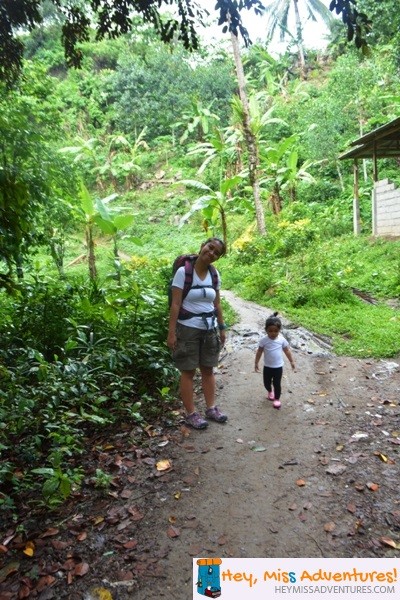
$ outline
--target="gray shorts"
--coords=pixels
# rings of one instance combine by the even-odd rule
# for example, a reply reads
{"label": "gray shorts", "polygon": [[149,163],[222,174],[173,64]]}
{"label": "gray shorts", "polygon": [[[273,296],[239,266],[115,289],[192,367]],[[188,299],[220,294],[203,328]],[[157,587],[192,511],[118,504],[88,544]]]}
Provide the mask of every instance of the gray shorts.
{"label": "gray shorts", "polygon": [[209,367],[214,367],[218,365],[219,354],[220,350],[220,341],[218,333],[215,329],[207,330],[202,330],[186,326],[178,323],[176,328],[177,340],[177,346],[173,353],[172,357],[176,367],[181,371],[192,370],[200,366]]}

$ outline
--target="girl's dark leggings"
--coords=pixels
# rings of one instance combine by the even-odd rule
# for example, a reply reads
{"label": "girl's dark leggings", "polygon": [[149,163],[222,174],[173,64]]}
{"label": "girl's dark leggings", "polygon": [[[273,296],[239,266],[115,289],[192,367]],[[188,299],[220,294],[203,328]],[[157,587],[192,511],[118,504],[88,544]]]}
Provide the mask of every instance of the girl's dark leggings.
{"label": "girl's dark leggings", "polygon": [[263,372],[263,376],[264,386],[267,391],[272,391],[272,384],[273,387],[275,399],[279,399],[281,395],[281,383],[283,372],[283,367],[275,368],[268,367],[264,366]]}

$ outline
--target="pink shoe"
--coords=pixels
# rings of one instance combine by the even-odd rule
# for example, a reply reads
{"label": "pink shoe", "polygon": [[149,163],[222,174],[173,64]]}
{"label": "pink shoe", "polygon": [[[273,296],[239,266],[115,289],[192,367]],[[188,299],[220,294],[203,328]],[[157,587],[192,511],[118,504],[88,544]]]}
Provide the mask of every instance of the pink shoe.
{"label": "pink shoe", "polygon": [[273,405],[274,408],[279,409],[281,408],[281,402],[278,400],[274,400]]}
{"label": "pink shoe", "polygon": [[270,392],[268,392],[267,395],[268,400],[273,401],[275,399],[274,392],[272,391]]}

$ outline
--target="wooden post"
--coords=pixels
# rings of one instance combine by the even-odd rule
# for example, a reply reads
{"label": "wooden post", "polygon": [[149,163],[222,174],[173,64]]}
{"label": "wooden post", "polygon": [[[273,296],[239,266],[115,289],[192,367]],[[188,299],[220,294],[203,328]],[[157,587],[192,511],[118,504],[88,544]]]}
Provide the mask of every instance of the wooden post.
{"label": "wooden post", "polygon": [[354,184],[353,207],[353,229],[354,235],[359,235],[361,230],[360,216],[359,193],[359,170],[358,161],[356,158],[354,161]]}

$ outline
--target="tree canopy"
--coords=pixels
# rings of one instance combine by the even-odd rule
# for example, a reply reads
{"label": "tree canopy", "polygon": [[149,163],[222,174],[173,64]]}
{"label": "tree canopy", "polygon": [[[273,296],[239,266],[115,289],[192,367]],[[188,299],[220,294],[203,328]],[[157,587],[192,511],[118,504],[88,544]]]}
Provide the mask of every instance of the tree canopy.
{"label": "tree canopy", "polygon": [[[187,49],[197,49],[199,45],[198,27],[204,26],[204,20],[210,13],[195,0],[187,0],[183,2],[179,0],[73,0],[69,2],[62,0],[3,0],[0,7],[0,79],[10,85],[17,80],[21,71],[24,48],[23,40],[20,35],[21,30],[32,30],[43,22],[43,8],[47,5],[53,6],[63,16],[62,41],[68,66],[80,67],[82,60],[82,52],[78,45],[89,39],[90,30],[94,28],[98,40],[108,37],[114,38],[131,31],[133,16],[140,15],[144,23],[152,25],[164,43],[178,38]],[[260,0],[217,0],[215,6],[218,16],[218,24],[225,30],[241,36],[246,44],[250,43],[249,35],[241,20],[241,13],[244,9],[253,10],[257,16],[261,15],[266,5]],[[354,39],[357,48],[366,45],[364,34],[369,22],[366,15],[357,10],[356,0],[331,0],[330,10],[342,15],[343,22],[347,25],[349,41]],[[162,11],[176,9],[176,16],[164,16]]]}

